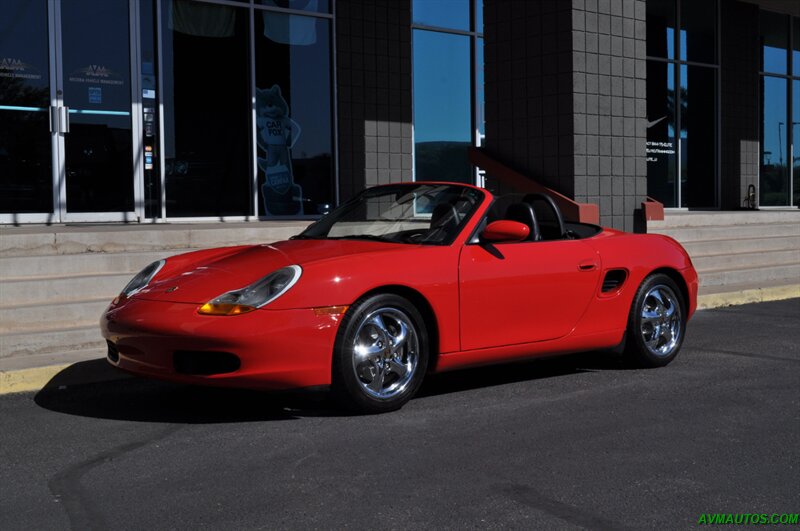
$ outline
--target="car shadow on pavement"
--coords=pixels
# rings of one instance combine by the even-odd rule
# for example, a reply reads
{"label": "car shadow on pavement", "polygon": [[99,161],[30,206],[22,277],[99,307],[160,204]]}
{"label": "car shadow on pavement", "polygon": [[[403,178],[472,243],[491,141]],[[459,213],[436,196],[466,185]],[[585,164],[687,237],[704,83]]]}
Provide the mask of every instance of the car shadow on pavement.
{"label": "car shadow on pavement", "polygon": [[[353,416],[352,412],[340,408],[326,390],[306,390],[291,392],[268,392],[252,390],[182,385],[129,376],[112,367],[103,358],[73,364],[54,376],[34,398],[36,405],[51,411],[78,416],[126,421],[199,424],[292,420],[307,417]],[[617,359],[606,354],[595,352],[575,355],[469,369],[428,376],[417,396],[426,397],[524,381],[555,377],[597,370],[617,370],[623,368]]]}

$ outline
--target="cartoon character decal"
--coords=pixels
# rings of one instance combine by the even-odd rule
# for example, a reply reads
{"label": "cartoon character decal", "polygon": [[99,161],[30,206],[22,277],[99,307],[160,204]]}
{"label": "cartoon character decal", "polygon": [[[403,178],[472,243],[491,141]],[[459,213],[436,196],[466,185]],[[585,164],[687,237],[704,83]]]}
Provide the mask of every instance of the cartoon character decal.
{"label": "cartoon character decal", "polygon": [[265,215],[297,215],[303,213],[302,187],[294,182],[291,155],[291,149],[297,141],[301,133],[299,125],[290,118],[289,106],[283,97],[279,85],[273,85],[270,89],[256,89],[257,133],[257,143],[259,148],[264,151],[266,156],[257,158],[258,167],[265,173],[265,182],[262,187]]}

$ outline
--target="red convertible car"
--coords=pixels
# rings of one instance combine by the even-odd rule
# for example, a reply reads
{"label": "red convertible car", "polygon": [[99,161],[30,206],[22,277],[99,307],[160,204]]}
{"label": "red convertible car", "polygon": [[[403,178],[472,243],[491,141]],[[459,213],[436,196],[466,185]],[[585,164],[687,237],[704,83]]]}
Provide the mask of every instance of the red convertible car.
{"label": "red convertible car", "polygon": [[108,343],[108,360],[117,367],[136,374],[177,382],[278,389],[329,385],[347,403],[360,411],[381,412],[399,408],[415,394],[426,374],[477,365],[598,349],[622,348],[629,360],[643,367],[662,367],[675,358],[685,337],[686,323],[696,309],[697,276],[688,255],[678,243],[665,236],[633,234],[586,224],[566,222],[550,196],[538,194],[495,197],[484,189],[453,183],[418,182],[368,188],[288,241],[190,252],[153,263],[137,274],[101,317],[101,330]]}

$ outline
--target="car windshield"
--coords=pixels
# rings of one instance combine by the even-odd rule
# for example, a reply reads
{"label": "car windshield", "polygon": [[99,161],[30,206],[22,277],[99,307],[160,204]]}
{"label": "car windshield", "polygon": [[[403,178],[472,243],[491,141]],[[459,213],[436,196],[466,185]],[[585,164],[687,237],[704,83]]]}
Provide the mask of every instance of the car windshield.
{"label": "car windshield", "polygon": [[410,244],[446,245],[451,243],[481,202],[484,196],[480,190],[466,186],[443,184],[401,184],[381,186],[368,189],[344,204],[309,227],[296,238],[301,239],[357,239]]}

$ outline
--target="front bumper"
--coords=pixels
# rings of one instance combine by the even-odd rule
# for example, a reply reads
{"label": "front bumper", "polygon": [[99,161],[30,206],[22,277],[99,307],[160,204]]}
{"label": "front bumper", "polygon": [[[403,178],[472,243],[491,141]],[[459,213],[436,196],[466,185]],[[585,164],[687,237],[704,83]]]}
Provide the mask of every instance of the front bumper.
{"label": "front bumper", "polygon": [[[121,369],[136,374],[169,381],[213,385],[273,389],[282,389],[330,385],[333,347],[341,315],[317,315],[313,309],[259,310],[238,316],[207,316],[196,313],[199,305],[145,300],[134,298],[116,306],[110,306],[103,315],[100,322],[102,334],[109,343],[109,362]],[[238,357],[238,363],[227,365],[223,372],[207,374],[193,373],[191,357],[204,358],[221,353]]]}

